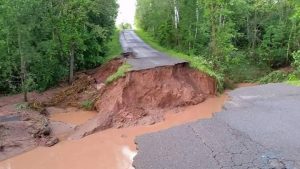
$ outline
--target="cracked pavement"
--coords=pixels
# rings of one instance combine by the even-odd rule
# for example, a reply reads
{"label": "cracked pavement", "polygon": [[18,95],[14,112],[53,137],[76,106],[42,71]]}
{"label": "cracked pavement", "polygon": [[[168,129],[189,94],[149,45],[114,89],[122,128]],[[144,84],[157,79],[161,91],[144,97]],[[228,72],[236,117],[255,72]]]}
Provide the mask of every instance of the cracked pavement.
{"label": "cracked pavement", "polygon": [[167,130],[138,137],[135,142],[138,144],[138,155],[135,157],[133,166],[137,169],[300,169],[300,88],[291,86],[284,84],[270,84],[260,86],[241,88],[230,92],[231,99],[226,103],[222,112],[216,113],[212,119],[198,121],[173,128]]}

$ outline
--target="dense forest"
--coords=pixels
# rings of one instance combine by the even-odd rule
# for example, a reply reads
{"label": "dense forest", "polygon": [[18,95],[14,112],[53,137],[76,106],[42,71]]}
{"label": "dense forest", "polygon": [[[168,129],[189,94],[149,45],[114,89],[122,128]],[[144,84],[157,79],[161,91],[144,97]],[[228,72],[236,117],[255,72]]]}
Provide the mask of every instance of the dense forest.
{"label": "dense forest", "polygon": [[115,0],[70,0],[66,1],[56,0],[0,0],[0,7],[0,93],[26,92],[30,90],[44,90],[56,84],[60,81],[69,79],[72,82],[75,70],[80,70],[94,67],[99,65],[105,58],[107,51],[107,44],[115,31],[115,22],[118,6]]}
{"label": "dense forest", "polygon": [[[295,0],[138,0],[136,19],[138,28],[152,37],[158,43],[162,46],[184,53],[190,56],[200,57],[206,60],[214,70],[223,75],[224,79],[229,78],[238,82],[256,78],[274,70],[292,65],[299,70],[300,44],[300,3]],[[292,76],[298,76],[297,73]]]}
{"label": "dense forest", "polygon": [[[160,46],[180,52],[192,58],[190,62],[204,61],[224,81],[229,81],[234,83],[250,81],[263,77],[274,70],[280,69],[284,67],[292,67],[293,73],[287,76],[280,74],[272,74],[271,78],[281,76],[285,79],[300,79],[300,2],[296,0],[155,0],[137,0],[136,26],[140,35],[146,34],[152,37]],[[108,55],[108,46],[112,37],[116,32],[115,28],[118,6],[116,0],[70,0],[66,1],[56,0],[0,0],[0,94],[24,92],[35,90],[42,91],[62,81],[72,82],[74,75],[74,71],[93,68],[100,65]]]}

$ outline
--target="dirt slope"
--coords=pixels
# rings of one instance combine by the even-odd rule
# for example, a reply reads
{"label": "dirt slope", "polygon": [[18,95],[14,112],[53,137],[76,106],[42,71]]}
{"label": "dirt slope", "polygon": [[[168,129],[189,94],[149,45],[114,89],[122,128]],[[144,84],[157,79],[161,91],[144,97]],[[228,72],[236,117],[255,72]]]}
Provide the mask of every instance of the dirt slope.
{"label": "dirt slope", "polygon": [[99,113],[96,118],[77,128],[77,130],[71,137],[71,139],[78,139],[95,132],[114,127],[117,128],[139,125],[147,125],[156,123],[162,121],[164,118],[164,112],[173,108],[190,105],[198,104],[204,101],[210,96],[215,94],[215,80],[212,78],[200,72],[190,68],[185,64],[178,64],[178,65],[166,67],[162,67],[146,70],[129,72],[126,77],[118,80],[112,84],[106,87],[99,97],[99,100],[94,104]]}

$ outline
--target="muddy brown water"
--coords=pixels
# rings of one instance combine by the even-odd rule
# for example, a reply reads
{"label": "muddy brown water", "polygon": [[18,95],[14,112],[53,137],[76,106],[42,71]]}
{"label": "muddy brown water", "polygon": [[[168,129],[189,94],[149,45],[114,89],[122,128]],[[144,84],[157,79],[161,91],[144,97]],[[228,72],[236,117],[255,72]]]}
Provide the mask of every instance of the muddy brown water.
{"label": "muddy brown water", "polygon": [[[206,101],[200,104],[179,109],[178,111],[171,111],[167,113],[165,121],[151,126],[142,126],[120,129],[111,129],[91,135],[80,140],[69,140],[63,141],[55,146],[49,148],[43,147],[39,147],[31,151],[4,161],[0,162],[0,169],[82,169],[131,169],[132,161],[137,152],[135,143],[134,142],[135,137],[141,135],[166,129],[182,124],[193,121],[212,117],[213,113],[220,111],[228,96],[225,93],[224,95],[207,99]],[[59,121],[75,124],[81,124],[88,119],[93,117],[93,113],[82,112],[76,113],[68,112],[70,113],[57,114],[52,116],[52,119]]]}
{"label": "muddy brown water", "polygon": [[87,111],[77,110],[79,111],[74,111],[63,113],[55,113],[51,115],[50,119],[54,121],[57,121],[66,123],[74,125],[80,125],[86,122],[90,119],[97,115],[97,112],[95,111]]}

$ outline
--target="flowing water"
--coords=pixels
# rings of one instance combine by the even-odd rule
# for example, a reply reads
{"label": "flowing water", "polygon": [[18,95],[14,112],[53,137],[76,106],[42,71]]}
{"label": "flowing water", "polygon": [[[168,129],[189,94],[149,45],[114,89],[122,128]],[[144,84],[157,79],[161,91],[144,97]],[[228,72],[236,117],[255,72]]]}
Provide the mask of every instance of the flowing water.
{"label": "flowing water", "polygon": [[[170,128],[182,124],[198,120],[212,117],[213,113],[220,111],[228,96],[225,94],[221,96],[207,99],[206,101],[198,105],[185,107],[175,112],[173,111],[168,112],[164,121],[160,123],[150,126],[139,126],[130,128],[116,129],[111,129],[88,136],[80,140],[65,140],[54,146],[49,148],[45,147],[39,147],[31,151],[4,161],[0,162],[0,169],[132,169],[132,161],[137,152],[134,140],[137,136]],[[56,114],[50,119],[78,125],[93,117],[95,114],[91,112],[75,112],[77,113],[68,112],[70,113]]]}

